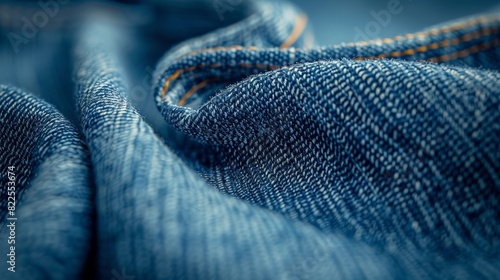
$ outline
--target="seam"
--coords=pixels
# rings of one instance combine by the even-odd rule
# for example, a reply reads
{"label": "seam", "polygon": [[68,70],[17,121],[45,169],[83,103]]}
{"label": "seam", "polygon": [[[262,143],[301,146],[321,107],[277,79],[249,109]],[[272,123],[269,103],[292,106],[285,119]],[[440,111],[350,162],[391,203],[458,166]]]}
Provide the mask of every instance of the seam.
{"label": "seam", "polygon": [[[395,51],[388,54],[382,54],[375,56],[357,57],[353,59],[359,61],[362,60],[367,60],[389,58],[397,58],[406,55],[412,55],[416,53],[422,53],[428,50],[434,50],[443,47],[452,46],[479,38],[483,35],[486,36],[498,33],[499,29],[497,26],[489,28],[485,28],[481,30],[465,34],[459,38],[447,39],[437,43],[433,43],[415,48],[399,51]],[[446,54],[428,59],[426,60],[433,62],[444,62],[466,56],[466,55],[476,53],[486,48],[489,48],[497,46],[500,39],[496,39],[489,43],[484,43],[450,54]],[[216,63],[215,64],[205,65],[197,65],[177,70],[170,76],[166,80],[161,92],[161,100],[163,100],[171,82],[176,79],[182,74],[187,72],[191,72],[197,69],[208,68],[218,68],[223,66],[222,64]],[[253,64],[242,63],[237,65],[237,66],[245,68],[254,68],[274,70],[283,66],[277,65]],[[483,45],[488,47],[482,48]]]}
{"label": "seam", "polygon": [[426,31],[414,33],[409,33],[402,36],[396,36],[392,38],[377,39],[352,43],[348,43],[349,46],[370,44],[378,42],[391,43],[396,41],[400,41],[405,39],[424,38],[430,35],[448,34],[452,32],[462,30],[475,25],[481,24],[496,23],[500,21],[497,17],[488,17],[490,18],[482,17],[478,17],[462,23],[458,23],[454,25],[448,26],[444,26],[439,29],[433,29]]}
{"label": "seam", "polygon": [[[163,100],[170,84],[170,82],[176,79],[182,74],[187,72],[191,72],[197,69],[210,68],[219,68],[224,66],[224,65],[217,63],[213,64],[207,65],[202,64],[186,68],[180,69],[174,72],[174,74],[169,77],[166,81],[162,90],[161,95],[161,99]],[[237,66],[245,68],[255,68],[273,70],[283,67],[279,65],[252,64],[242,63],[243,64],[238,64]]]}
{"label": "seam", "polygon": [[179,106],[183,106],[188,98],[193,94],[200,89],[204,87],[209,83],[214,81],[218,79],[217,77],[211,77],[195,85],[179,100],[178,104]]}
{"label": "seam", "polygon": [[[493,41],[472,46],[472,47],[449,54],[445,54],[440,56],[433,57],[428,59],[428,61],[437,63],[438,62],[445,62],[459,58],[465,57],[469,55],[477,53],[477,52],[500,46],[500,39],[495,39]],[[191,96],[198,90],[204,87],[209,83],[213,81],[217,80],[217,78],[212,77],[192,87],[181,99],[178,103],[179,106],[183,106],[186,100]],[[276,69],[280,67],[275,65],[260,65],[259,69],[263,66],[270,69]],[[248,64],[240,64],[239,66],[248,68],[257,66],[258,64],[254,65]],[[222,65],[218,65],[215,67],[222,67]]]}
{"label": "seam", "polygon": [[475,45],[469,48],[459,51],[457,51],[451,54],[445,54],[440,56],[429,58],[428,61],[433,62],[445,62],[459,58],[465,57],[471,54],[474,54],[480,51],[496,47],[500,45],[500,38],[495,39],[495,40],[477,45]]}
{"label": "seam", "polygon": [[377,59],[390,58],[395,58],[403,56],[409,56],[414,55],[418,53],[422,53],[426,52],[430,50],[435,50],[441,48],[453,46],[457,45],[461,43],[465,43],[483,36],[487,36],[499,33],[500,28],[496,26],[488,28],[484,28],[478,31],[473,32],[465,34],[458,38],[448,39],[443,40],[439,42],[435,42],[430,44],[404,50],[400,51],[396,51],[385,54],[380,54],[376,56],[364,57],[357,57],[353,60]]}
{"label": "seam", "polygon": [[[386,44],[392,43],[406,39],[423,38],[432,35],[448,34],[452,32],[462,30],[475,25],[482,24],[496,23],[500,22],[500,20],[496,17],[479,17],[462,23],[458,23],[450,26],[444,26],[439,29],[433,29],[426,31],[414,33],[409,33],[402,36],[396,36],[392,38],[377,39],[365,41],[353,42],[346,43],[346,46],[362,46],[381,42]],[[223,50],[241,50],[245,49],[255,51],[261,49],[261,48],[254,46],[250,46],[246,47],[239,45],[234,45],[236,46],[222,47],[206,48],[188,53],[185,55],[190,55],[208,52]]]}
{"label": "seam", "polygon": [[[308,19],[306,14],[300,14],[295,23],[293,28],[291,32],[285,41],[281,44],[280,49],[284,49],[287,48],[295,42],[300,36],[303,32],[307,24]],[[162,89],[162,95],[161,99],[163,100],[166,92],[167,91],[171,81],[176,79],[181,73],[188,72],[192,71],[197,68],[197,66],[193,66],[188,68],[178,70],[171,76],[166,80],[163,88]],[[220,47],[212,48],[212,50],[216,49],[217,50],[238,49],[239,50],[246,49],[241,46],[234,46],[232,47]],[[264,69],[268,67],[267,65],[255,65],[255,67]],[[257,47],[247,47],[247,49],[252,50],[257,50]],[[197,53],[195,52],[190,54]],[[239,66],[246,67],[241,65]],[[210,66],[214,68],[216,67]]]}
{"label": "seam", "polygon": [[[300,14],[297,19],[291,32],[285,40],[279,47],[280,49],[284,49],[289,47],[294,44],[303,32],[306,26],[307,26],[308,18],[306,14]],[[222,46],[210,48],[205,48],[198,50],[193,51],[186,54],[184,56],[192,55],[206,52],[210,52],[224,50],[243,50],[245,49],[255,51],[263,48],[261,48],[254,46],[247,46],[235,45],[233,46]]]}
{"label": "seam", "polygon": [[[500,46],[500,39],[495,39],[493,41],[476,45],[466,49],[452,53],[434,57],[428,59],[428,61],[436,63],[441,62],[445,62],[459,58],[465,57],[472,54],[498,46]],[[207,79],[200,83],[194,86],[182,97],[178,103],[179,106],[183,106],[188,98],[192,96],[195,92],[204,87],[209,83],[217,80],[216,76],[211,78]],[[246,67],[250,67],[254,65],[246,65]],[[268,67],[274,67],[273,65]]]}

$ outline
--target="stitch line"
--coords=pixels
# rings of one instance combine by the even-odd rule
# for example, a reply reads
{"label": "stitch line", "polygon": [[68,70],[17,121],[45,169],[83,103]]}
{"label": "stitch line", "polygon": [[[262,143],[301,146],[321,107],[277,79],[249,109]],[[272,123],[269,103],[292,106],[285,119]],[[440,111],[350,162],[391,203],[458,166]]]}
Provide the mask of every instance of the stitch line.
{"label": "stitch line", "polygon": [[[426,31],[414,33],[409,33],[401,36],[396,36],[393,38],[376,39],[367,41],[353,42],[346,43],[346,46],[363,46],[380,42],[389,44],[406,39],[424,38],[430,35],[438,35],[452,32],[462,30],[475,25],[482,24],[499,23],[500,19],[493,17],[480,17],[475,19],[472,19],[466,22],[460,23],[450,26],[445,26],[440,29],[434,29]],[[222,47],[206,48],[188,53],[187,55],[192,55],[207,52],[223,50],[241,50],[245,49],[255,51],[261,49],[254,46],[245,47],[240,45],[234,45],[236,46]]]}
{"label": "stitch line", "polygon": [[[469,55],[474,54],[481,51],[500,46],[500,39],[495,39],[493,41],[472,46],[472,47],[449,54],[445,54],[440,56],[429,58],[427,61],[438,63],[439,62],[445,62],[459,58],[465,57]],[[218,79],[216,77],[212,77],[192,87],[181,99],[178,104],[179,106],[183,106],[186,100],[191,96],[198,90],[206,86],[210,82]],[[256,66],[249,64],[242,64],[238,66],[250,68]],[[280,67],[275,65],[269,65],[268,68],[276,69]]]}
{"label": "stitch line", "polygon": [[[188,72],[191,72],[197,69],[212,68],[219,68],[224,66],[224,65],[217,63],[214,64],[206,65],[203,64],[177,70],[177,71],[167,79],[161,93],[161,99],[164,100],[165,94],[168,89],[170,82],[178,78],[180,74]],[[241,63],[243,64],[238,64],[237,66],[245,68],[255,68],[273,70],[280,68],[282,66],[275,65],[255,64],[251,64]]]}
{"label": "stitch line", "polygon": [[391,43],[405,39],[424,38],[430,35],[438,35],[443,34],[450,33],[454,31],[459,31],[475,25],[483,24],[496,23],[500,22],[500,19],[496,17],[487,17],[489,18],[482,17],[478,17],[478,18],[470,20],[466,22],[460,23],[450,26],[445,26],[440,29],[433,29],[426,31],[414,33],[409,33],[402,36],[396,36],[393,38],[376,39],[367,41],[353,42],[345,44],[348,46],[361,46],[380,42],[387,43]]}
{"label": "stitch line", "polygon": [[209,83],[214,81],[218,79],[217,77],[212,77],[207,79],[202,82],[195,85],[179,100],[178,104],[179,106],[183,106],[189,97],[195,93],[195,92],[204,87]]}
{"label": "stitch line", "polygon": [[[472,47],[449,54],[445,54],[440,56],[434,57],[427,59],[427,61],[438,63],[439,62],[445,62],[459,58],[465,57],[469,55],[474,54],[481,51],[500,46],[500,39],[495,39],[495,40],[477,45],[472,46]],[[187,99],[199,89],[203,87],[208,83],[210,79],[208,79],[193,87],[182,99]],[[246,67],[251,67],[256,65],[243,64],[239,66]],[[278,68],[281,66],[270,65],[266,67],[273,68]],[[179,100],[179,105],[181,106],[184,104],[185,100],[181,103]]]}
{"label": "stitch line", "polygon": [[[280,49],[284,49],[289,47],[291,45],[296,42],[296,41],[300,36],[304,30],[307,24],[308,19],[305,14],[300,14],[291,32],[286,40],[281,44]],[[162,89],[161,98],[163,101],[166,91],[167,91],[171,81],[176,79],[181,73],[192,71],[198,67],[195,66],[189,67],[191,68],[177,70],[175,73],[166,80],[163,88]],[[241,46],[233,46],[232,49],[236,49],[241,50],[245,48]],[[227,50],[227,47],[217,47],[212,49],[223,50]],[[257,47],[249,47],[246,49],[253,50],[257,50]],[[266,68],[269,66],[258,65],[257,68]]]}
{"label": "stitch line", "polygon": [[[380,58],[380,59],[390,57],[395,58],[400,57],[403,55],[411,55],[417,52],[423,53],[429,50],[433,50],[437,49],[441,46],[442,47],[451,46],[467,42],[461,40],[468,40],[468,41],[479,38],[482,35],[488,36],[492,34],[497,34],[500,28],[496,27],[485,28],[481,30],[462,35],[460,38],[446,39],[438,43],[432,43],[426,46],[420,46],[416,48],[399,51],[395,51],[388,54],[382,54],[375,56],[356,57],[352,60],[370,60]],[[175,71],[174,74],[167,78],[161,92],[161,100],[163,100],[171,82],[179,77],[182,73],[194,71],[196,69],[200,69],[208,67],[211,68],[218,68],[223,66],[220,64],[205,65],[201,64],[202,65],[193,66]],[[277,69],[282,66],[259,64],[247,64],[243,63],[238,65],[241,67],[248,68],[255,67],[261,69],[268,69],[272,70]],[[440,60],[436,61],[436,57],[429,59],[430,62],[440,62]],[[438,56],[446,58],[446,53],[445,55]],[[456,58],[464,57],[462,55]],[[472,54],[476,52],[468,52]],[[450,59],[442,61],[442,62],[450,60]],[[477,47],[478,46],[474,46],[470,48]],[[459,51],[454,54],[461,52]],[[498,40],[497,38],[494,42]]]}
{"label": "stitch line", "polygon": [[[303,14],[300,14],[297,19],[291,32],[287,39],[280,45],[279,49],[284,49],[290,47],[300,36],[304,30],[307,25],[308,19],[307,15]],[[240,45],[236,45],[232,46],[222,46],[210,48],[204,48],[200,50],[196,50],[188,53],[183,56],[193,55],[206,52],[210,52],[224,50],[243,50],[245,49],[253,51],[259,50],[260,48],[253,46],[249,46],[245,47]]]}
{"label": "stitch line", "polygon": [[440,56],[429,58],[428,61],[433,62],[445,62],[459,58],[465,57],[471,54],[474,54],[479,52],[485,50],[496,47],[500,45],[500,38],[498,38],[490,42],[482,43],[478,45],[475,45],[469,48],[449,54],[445,54]]}
{"label": "stitch line", "polygon": [[494,35],[499,33],[500,28],[496,26],[488,28],[484,28],[478,31],[473,32],[465,34],[458,38],[445,39],[440,42],[435,42],[428,45],[421,46],[414,48],[401,51],[397,51],[391,52],[387,54],[380,54],[375,56],[365,57],[367,56],[354,58],[354,60],[376,59],[379,58],[394,57],[392,58],[400,57],[404,55],[409,56],[413,55],[417,53],[423,53],[429,50],[435,50],[441,47],[441,48],[458,45],[458,44],[467,42],[485,36]]}

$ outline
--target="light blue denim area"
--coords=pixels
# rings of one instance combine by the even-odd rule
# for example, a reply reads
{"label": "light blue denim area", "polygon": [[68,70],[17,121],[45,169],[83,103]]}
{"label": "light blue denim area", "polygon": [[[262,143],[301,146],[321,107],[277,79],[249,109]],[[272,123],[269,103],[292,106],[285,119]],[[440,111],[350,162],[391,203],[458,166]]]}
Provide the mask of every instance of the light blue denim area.
{"label": "light blue denim area", "polygon": [[[134,4],[59,3],[59,11],[32,42],[20,44],[17,55],[4,35],[1,56],[8,66],[0,70],[0,136],[2,181],[0,211],[2,222],[0,233],[0,279],[498,279],[500,273],[500,11],[488,11],[401,36],[320,47],[315,45],[306,14],[286,2],[231,1],[233,10],[225,10],[222,22],[211,1],[146,1]],[[16,210],[13,216],[8,209],[8,167],[16,167]],[[15,273],[8,270],[10,222],[15,215]],[[12,23],[3,29],[22,34]],[[32,6],[17,4],[17,9],[24,12]]]}

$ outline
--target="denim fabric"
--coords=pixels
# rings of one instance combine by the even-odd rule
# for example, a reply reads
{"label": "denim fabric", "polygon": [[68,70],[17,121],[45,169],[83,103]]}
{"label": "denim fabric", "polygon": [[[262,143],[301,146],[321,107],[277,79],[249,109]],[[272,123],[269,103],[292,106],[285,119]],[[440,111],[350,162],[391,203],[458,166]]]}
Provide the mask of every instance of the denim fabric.
{"label": "denim fabric", "polygon": [[[88,152],[73,126],[51,106],[40,100],[15,88],[0,85],[0,117],[2,132],[0,136],[1,142],[0,165],[2,169],[2,179],[0,218],[2,220],[0,249],[2,253],[2,268],[0,272],[0,279],[75,279],[81,275],[91,247],[94,208],[92,203],[93,191],[89,167]],[[16,247],[15,253],[16,259],[15,274],[7,270],[11,245]],[[12,216],[7,209],[11,190],[15,192],[15,209]],[[9,243],[10,229],[6,226],[15,222],[15,243]],[[7,172],[9,166],[14,166],[15,184],[8,184],[9,180]]]}
{"label": "denim fabric", "polygon": [[499,217],[499,171],[500,102],[499,66],[500,14],[494,13],[461,20],[405,36],[312,49],[267,49],[237,42],[236,46],[200,38],[198,44],[183,44],[181,48],[189,49],[193,45],[203,45],[206,49],[170,53],[160,62],[155,89],[158,105],[166,120],[186,135],[179,150],[186,162],[212,185],[223,192],[280,213],[292,219],[310,223],[325,232],[342,233],[349,237],[372,245],[395,259],[402,266],[407,278],[462,278],[493,277],[499,274],[498,223],[490,223]]}
{"label": "denim fabric", "polygon": [[[121,268],[140,279],[270,279],[300,275],[315,278],[359,279],[367,276],[379,278],[395,274],[395,268],[386,257],[378,254],[366,246],[350,241],[339,235],[325,234],[311,226],[289,220],[279,215],[225,195],[210,187],[190,170],[171,152],[162,143],[125,98],[122,73],[118,70],[115,52],[119,45],[113,44],[115,30],[108,30],[99,25],[83,31],[76,53],[76,61],[79,66],[76,73],[78,106],[82,129],[89,146],[97,188],[98,234],[100,279],[113,278],[112,270]],[[304,259],[312,259],[317,255],[327,264],[310,271],[294,271],[294,267],[301,264]]]}
{"label": "denim fabric", "polygon": [[[446,23],[420,32],[392,38],[322,47],[315,46],[305,15],[287,2],[232,1],[240,5],[224,13],[224,22],[212,11],[214,1],[149,1],[133,4],[111,4],[101,11],[76,1],[60,7],[61,17],[73,22],[57,35],[41,30],[40,40],[20,47],[34,48],[34,54],[52,53],[56,76],[45,70],[51,60],[38,62],[32,70],[25,65],[37,55],[20,55],[12,59],[14,71],[0,70],[0,79],[22,87],[27,74],[40,73],[40,83],[27,84],[32,95],[11,86],[0,86],[1,168],[4,175],[9,165],[17,166],[16,236],[16,274],[1,266],[0,279],[494,279],[500,277],[500,150],[500,13],[492,12]],[[7,185],[9,178],[2,175],[0,236],[8,236]],[[138,100],[136,93],[143,88],[144,66],[156,64],[146,100]],[[7,253],[9,244],[1,237],[0,250]],[[52,102],[64,115],[41,99]]]}

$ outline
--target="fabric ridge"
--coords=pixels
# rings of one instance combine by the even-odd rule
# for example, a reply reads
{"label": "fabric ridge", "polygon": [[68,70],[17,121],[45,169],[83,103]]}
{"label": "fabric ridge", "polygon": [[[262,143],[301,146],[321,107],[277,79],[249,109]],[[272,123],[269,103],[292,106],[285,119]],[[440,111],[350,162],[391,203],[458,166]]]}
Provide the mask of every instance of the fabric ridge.
{"label": "fabric ridge", "polygon": [[[39,39],[19,46],[19,53],[4,61],[13,71],[0,72],[0,165],[2,174],[0,248],[4,258],[0,279],[498,279],[500,269],[500,11],[488,11],[401,36],[317,47],[307,15],[286,1],[230,1],[222,6],[216,1],[137,1],[133,3],[54,2],[48,7],[62,16],[39,30]],[[12,4],[19,11],[32,10],[36,3]],[[8,271],[10,254],[14,250],[15,272]],[[8,24],[1,29],[19,33],[22,27]]]}

